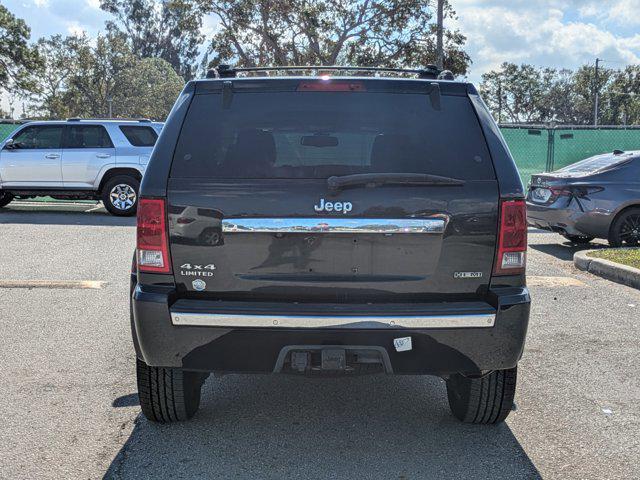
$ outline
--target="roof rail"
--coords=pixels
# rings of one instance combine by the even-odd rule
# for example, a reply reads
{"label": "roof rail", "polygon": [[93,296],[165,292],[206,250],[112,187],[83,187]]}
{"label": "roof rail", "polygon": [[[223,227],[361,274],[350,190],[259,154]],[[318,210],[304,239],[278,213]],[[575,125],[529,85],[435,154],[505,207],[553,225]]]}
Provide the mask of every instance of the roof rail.
{"label": "roof rail", "polygon": [[146,123],[151,123],[153,120],[146,118],[90,118],[72,117],[65,120],[69,122],[90,121],[126,121]]}
{"label": "roof rail", "polygon": [[244,72],[294,71],[305,71],[309,70],[326,71],[376,72],[390,72],[416,75],[421,79],[436,79],[453,80],[453,74],[448,70],[444,70],[440,71],[436,66],[430,64],[421,69],[408,69],[398,68],[376,67],[340,66],[336,65],[328,66],[321,65],[315,66],[282,66],[260,67],[242,67],[236,68],[223,64],[207,71],[206,78],[233,78],[237,76],[237,73]]}

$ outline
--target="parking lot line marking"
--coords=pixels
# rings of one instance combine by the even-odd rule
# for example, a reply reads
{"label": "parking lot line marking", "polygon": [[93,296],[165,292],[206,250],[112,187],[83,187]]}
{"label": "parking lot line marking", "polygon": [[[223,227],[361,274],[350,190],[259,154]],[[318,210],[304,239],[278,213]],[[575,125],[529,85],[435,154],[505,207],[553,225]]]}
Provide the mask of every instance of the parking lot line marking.
{"label": "parking lot line marking", "polygon": [[21,210],[39,208],[49,209],[52,208],[56,208],[75,209],[80,210],[86,208],[87,204],[56,203],[45,203],[43,202],[39,203],[35,202],[31,203],[12,203],[10,209],[15,210]]}
{"label": "parking lot line marking", "polygon": [[78,281],[56,280],[0,280],[0,288],[23,288],[30,289],[35,288],[58,289],[102,289],[108,283],[103,281],[82,280]]}
{"label": "parking lot line marking", "polygon": [[584,287],[587,285],[585,283],[575,278],[569,277],[540,276],[539,276],[527,276],[527,286],[554,287],[575,286]]}

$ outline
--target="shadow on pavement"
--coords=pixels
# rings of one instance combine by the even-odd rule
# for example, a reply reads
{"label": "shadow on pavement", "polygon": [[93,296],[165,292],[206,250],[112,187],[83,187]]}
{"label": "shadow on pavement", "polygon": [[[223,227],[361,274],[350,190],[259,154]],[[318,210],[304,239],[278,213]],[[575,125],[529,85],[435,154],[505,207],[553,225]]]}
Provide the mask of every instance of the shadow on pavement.
{"label": "shadow on pavement", "polygon": [[597,243],[591,242],[587,244],[581,244],[579,245],[567,241],[560,243],[556,242],[547,244],[537,243],[529,243],[529,248],[534,249],[546,254],[554,256],[560,260],[573,261],[574,254],[579,251],[593,249],[605,248],[609,245],[602,243]]}
{"label": "shadow on pavement", "polygon": [[139,405],[139,399],[137,393],[133,393],[131,394],[125,395],[117,398],[112,402],[112,406],[116,408],[126,407],[130,407]]}
{"label": "shadow on pavement", "polygon": [[[131,217],[119,217],[113,216],[108,213],[102,208],[91,211],[83,211],[83,209],[77,206],[56,205],[54,206],[22,206],[16,207],[12,206],[0,209],[0,224],[31,224],[54,225],[78,225],[101,226],[135,226],[136,222],[135,216]],[[85,205],[81,206],[87,210],[95,209],[96,205]]]}
{"label": "shadow on pavement", "polygon": [[396,479],[435,478],[487,478],[496,479],[541,478],[538,472],[507,425],[483,426],[461,424],[450,415],[443,381],[432,377],[382,376],[325,379],[285,376],[232,376],[210,378],[204,386],[202,408],[190,422],[166,425],[151,424],[141,414],[137,417],[133,432],[111,464],[104,478],[365,478]]}

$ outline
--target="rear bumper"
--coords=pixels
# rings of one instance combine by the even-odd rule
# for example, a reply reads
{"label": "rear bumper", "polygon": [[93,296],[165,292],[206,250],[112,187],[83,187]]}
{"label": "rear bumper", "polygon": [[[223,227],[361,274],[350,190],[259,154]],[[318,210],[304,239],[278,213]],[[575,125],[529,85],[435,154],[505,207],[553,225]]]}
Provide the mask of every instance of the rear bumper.
{"label": "rear bumper", "polygon": [[[171,291],[147,290],[137,285],[132,297],[132,314],[134,341],[138,355],[149,365],[207,371],[257,373],[279,371],[283,355],[294,346],[299,350],[308,346],[310,351],[322,346],[344,346],[348,349],[367,349],[381,351],[387,365],[386,371],[401,374],[428,374],[444,376],[453,373],[477,374],[487,370],[504,369],[515,366],[522,354],[529,317],[530,298],[526,288],[505,288],[494,291],[492,305],[482,302],[429,305],[374,306],[375,312],[360,312],[354,315],[350,307],[338,305],[327,307],[293,305],[267,306],[248,303],[231,307],[229,303],[192,300],[180,300],[170,305]],[[412,337],[412,350],[398,352],[394,346],[394,338]]]}
{"label": "rear bumper", "polygon": [[527,221],[529,225],[540,229],[549,230],[562,234],[603,238],[607,237],[611,219],[611,215],[604,211],[598,210],[589,210],[587,205],[583,204],[583,210],[574,201],[569,205],[564,207],[548,206],[543,206],[527,201]]}

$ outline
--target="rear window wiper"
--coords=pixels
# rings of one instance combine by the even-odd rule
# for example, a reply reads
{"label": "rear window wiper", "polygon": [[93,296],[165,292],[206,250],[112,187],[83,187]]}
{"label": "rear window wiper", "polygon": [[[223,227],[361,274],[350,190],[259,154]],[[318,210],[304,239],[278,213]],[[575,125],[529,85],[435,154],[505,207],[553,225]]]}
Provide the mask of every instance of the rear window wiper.
{"label": "rear window wiper", "polygon": [[407,173],[369,173],[365,174],[356,174],[340,176],[332,176],[327,179],[328,188],[330,192],[336,192],[344,188],[363,185],[370,187],[375,187],[383,185],[391,185],[414,186],[426,185],[433,186],[462,186],[465,182],[459,179],[429,174]]}

